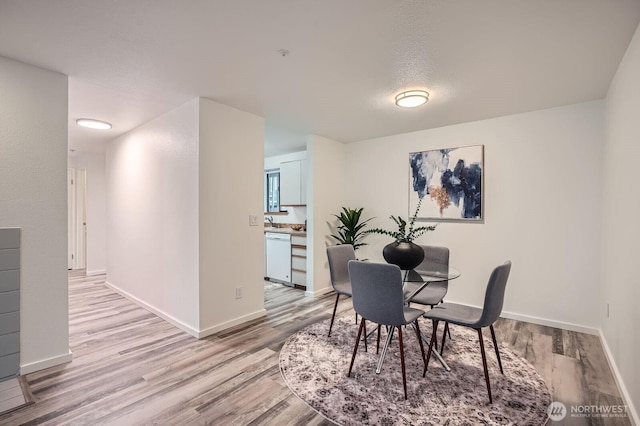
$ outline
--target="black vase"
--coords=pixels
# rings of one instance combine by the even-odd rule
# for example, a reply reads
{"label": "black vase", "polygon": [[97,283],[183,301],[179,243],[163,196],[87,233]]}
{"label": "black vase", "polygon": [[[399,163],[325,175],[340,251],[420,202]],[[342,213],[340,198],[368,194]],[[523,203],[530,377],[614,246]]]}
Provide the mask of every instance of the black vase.
{"label": "black vase", "polygon": [[383,250],[383,257],[388,263],[397,265],[401,270],[409,270],[413,269],[421,263],[424,258],[424,251],[420,246],[411,242],[399,242],[395,241],[385,246]]}

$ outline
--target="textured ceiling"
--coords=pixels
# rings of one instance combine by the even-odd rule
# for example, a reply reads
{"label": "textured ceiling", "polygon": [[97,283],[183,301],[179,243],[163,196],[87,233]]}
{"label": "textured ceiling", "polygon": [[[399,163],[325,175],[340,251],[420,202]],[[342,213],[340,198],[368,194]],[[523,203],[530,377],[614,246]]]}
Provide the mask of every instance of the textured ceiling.
{"label": "textured ceiling", "polygon": [[[236,0],[232,1],[192,0],[0,0],[0,55],[70,75],[70,147],[80,150],[100,150],[100,142],[129,130],[199,95],[266,118],[266,155],[297,150],[304,146],[304,135],[312,133],[347,142],[603,98],[640,19],[640,0],[434,0],[430,1],[360,0]],[[427,89],[432,97],[425,106],[412,110],[401,110],[392,103],[396,92],[416,88]],[[94,117],[114,123],[113,131],[103,133],[77,128],[74,123],[78,117]],[[291,53],[283,57],[277,50],[287,49]]]}

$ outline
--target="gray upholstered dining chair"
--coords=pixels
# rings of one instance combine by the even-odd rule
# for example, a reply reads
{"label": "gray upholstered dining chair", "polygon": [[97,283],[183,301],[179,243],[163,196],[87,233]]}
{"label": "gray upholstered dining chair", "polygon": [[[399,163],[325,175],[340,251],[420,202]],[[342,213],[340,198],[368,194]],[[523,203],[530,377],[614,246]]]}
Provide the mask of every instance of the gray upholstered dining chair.
{"label": "gray upholstered dining chair", "polygon": [[403,287],[401,271],[397,265],[375,263],[352,260],[348,265],[352,288],[352,294],[354,310],[362,317],[355,342],[352,358],[347,376],[350,376],[352,370],[362,333],[366,336],[366,321],[390,327],[389,334],[396,328],[398,333],[404,393],[404,398],[407,399],[407,393],[402,326],[414,323],[417,337],[424,363],[424,349],[419,329],[418,320],[425,312],[421,310],[405,306],[402,285]]}
{"label": "gray upholstered dining chair", "polygon": [[344,295],[350,297],[352,296],[352,291],[348,268],[348,261],[356,259],[355,252],[353,246],[349,244],[342,244],[344,245],[331,246],[327,248],[327,254],[330,273],[331,284],[336,293],[336,298],[330,324],[328,336],[330,336],[335,317],[340,295]]}
{"label": "gray upholstered dining chair", "polygon": [[[447,247],[424,245],[420,245],[424,252],[424,260],[413,270],[408,272],[409,276],[409,280],[405,283],[404,294],[406,298],[415,292],[422,284],[419,273],[423,271],[426,272],[437,272],[448,273],[450,252]],[[412,298],[410,302],[433,307],[442,302],[448,290],[448,281],[444,280],[430,283]],[[437,339],[434,343],[437,351]],[[449,331],[449,338],[451,336]]]}
{"label": "gray upholstered dining chair", "polygon": [[[421,286],[419,274],[421,271],[430,272],[440,272],[447,273],[449,265],[449,250],[447,247],[420,245],[425,254],[424,260],[412,271],[409,271],[410,277],[410,281],[405,284],[404,292],[406,297],[411,294]],[[448,280],[442,280],[444,281],[432,282],[412,298],[411,303],[416,303],[424,305],[434,306],[441,303],[448,290]]]}
{"label": "gray upholstered dining chair", "polygon": [[[492,339],[501,373],[504,374],[494,330],[493,324],[499,317],[502,311],[505,290],[512,263],[508,261],[493,270],[486,288],[483,308],[477,308],[469,306],[450,303],[443,303],[426,312],[424,316],[434,321],[432,336],[427,355],[423,376],[426,374],[438,325],[441,320],[447,325],[454,324],[475,329],[478,334],[485,378],[490,403],[492,403],[492,398],[482,331],[482,327],[490,327]],[[443,352],[445,342],[443,337],[441,352]]]}

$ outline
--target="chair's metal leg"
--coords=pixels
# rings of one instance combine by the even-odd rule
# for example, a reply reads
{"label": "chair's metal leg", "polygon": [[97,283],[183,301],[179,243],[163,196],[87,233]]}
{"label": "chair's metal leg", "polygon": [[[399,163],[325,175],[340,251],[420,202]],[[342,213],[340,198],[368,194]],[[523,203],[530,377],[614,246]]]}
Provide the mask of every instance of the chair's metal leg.
{"label": "chair's metal leg", "polygon": [[362,318],[358,331],[355,343],[352,357],[350,365],[347,376],[350,377],[355,358],[359,344],[361,335],[363,329],[364,323],[364,318]]}
{"label": "chair's metal leg", "polygon": [[383,347],[382,353],[379,359],[378,364],[376,370],[376,374],[380,374],[381,370],[386,354],[389,345],[392,339],[392,338],[394,331],[394,327],[387,327],[387,332],[388,334],[385,343]]}
{"label": "chair's metal leg", "polygon": [[379,352],[380,339],[381,331],[381,325],[378,325],[377,330],[377,337],[376,354],[380,353]]}
{"label": "chair's metal leg", "polygon": [[403,342],[403,338],[401,326],[398,326],[397,329],[398,329],[399,343],[401,359],[401,365],[403,381],[404,394],[404,398],[407,399],[407,392],[406,379],[405,364],[404,353]]}
{"label": "chair's metal leg", "polygon": [[415,324],[415,329],[417,338],[420,346],[423,363],[426,366],[425,356],[424,347],[421,336],[421,333],[419,327],[418,319],[416,319]]}
{"label": "chair's metal leg", "polygon": [[437,331],[437,329],[439,322],[438,320],[433,320],[434,324],[433,325],[432,337],[430,341],[424,368],[423,373],[423,377],[425,377],[428,368],[428,364],[430,359],[433,348],[434,337]]}
{"label": "chair's metal leg", "polygon": [[490,329],[492,337],[493,343],[497,358],[501,373],[504,374],[498,347],[494,329],[493,325],[494,324],[490,325]]}
{"label": "chair's metal leg", "polygon": [[484,372],[489,398],[490,403],[492,403],[492,398],[489,378],[487,364],[485,351],[484,346],[482,331],[479,327],[477,330],[479,338],[481,352]]}
{"label": "chair's metal leg", "polygon": [[329,337],[331,336],[331,332],[334,321],[338,303],[340,294],[338,293],[336,293],[336,300],[334,306],[333,313],[331,319],[329,331],[328,336]]}

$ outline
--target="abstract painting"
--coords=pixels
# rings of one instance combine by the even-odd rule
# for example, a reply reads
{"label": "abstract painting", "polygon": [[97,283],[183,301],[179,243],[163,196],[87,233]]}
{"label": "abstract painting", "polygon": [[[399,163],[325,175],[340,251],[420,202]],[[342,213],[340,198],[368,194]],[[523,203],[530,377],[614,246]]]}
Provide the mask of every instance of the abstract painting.
{"label": "abstract painting", "polygon": [[450,148],[411,153],[409,159],[410,169],[409,213],[411,216],[414,212],[421,197],[422,203],[418,218],[428,220],[456,219],[461,220],[482,220],[483,206],[483,165],[484,145]]}

